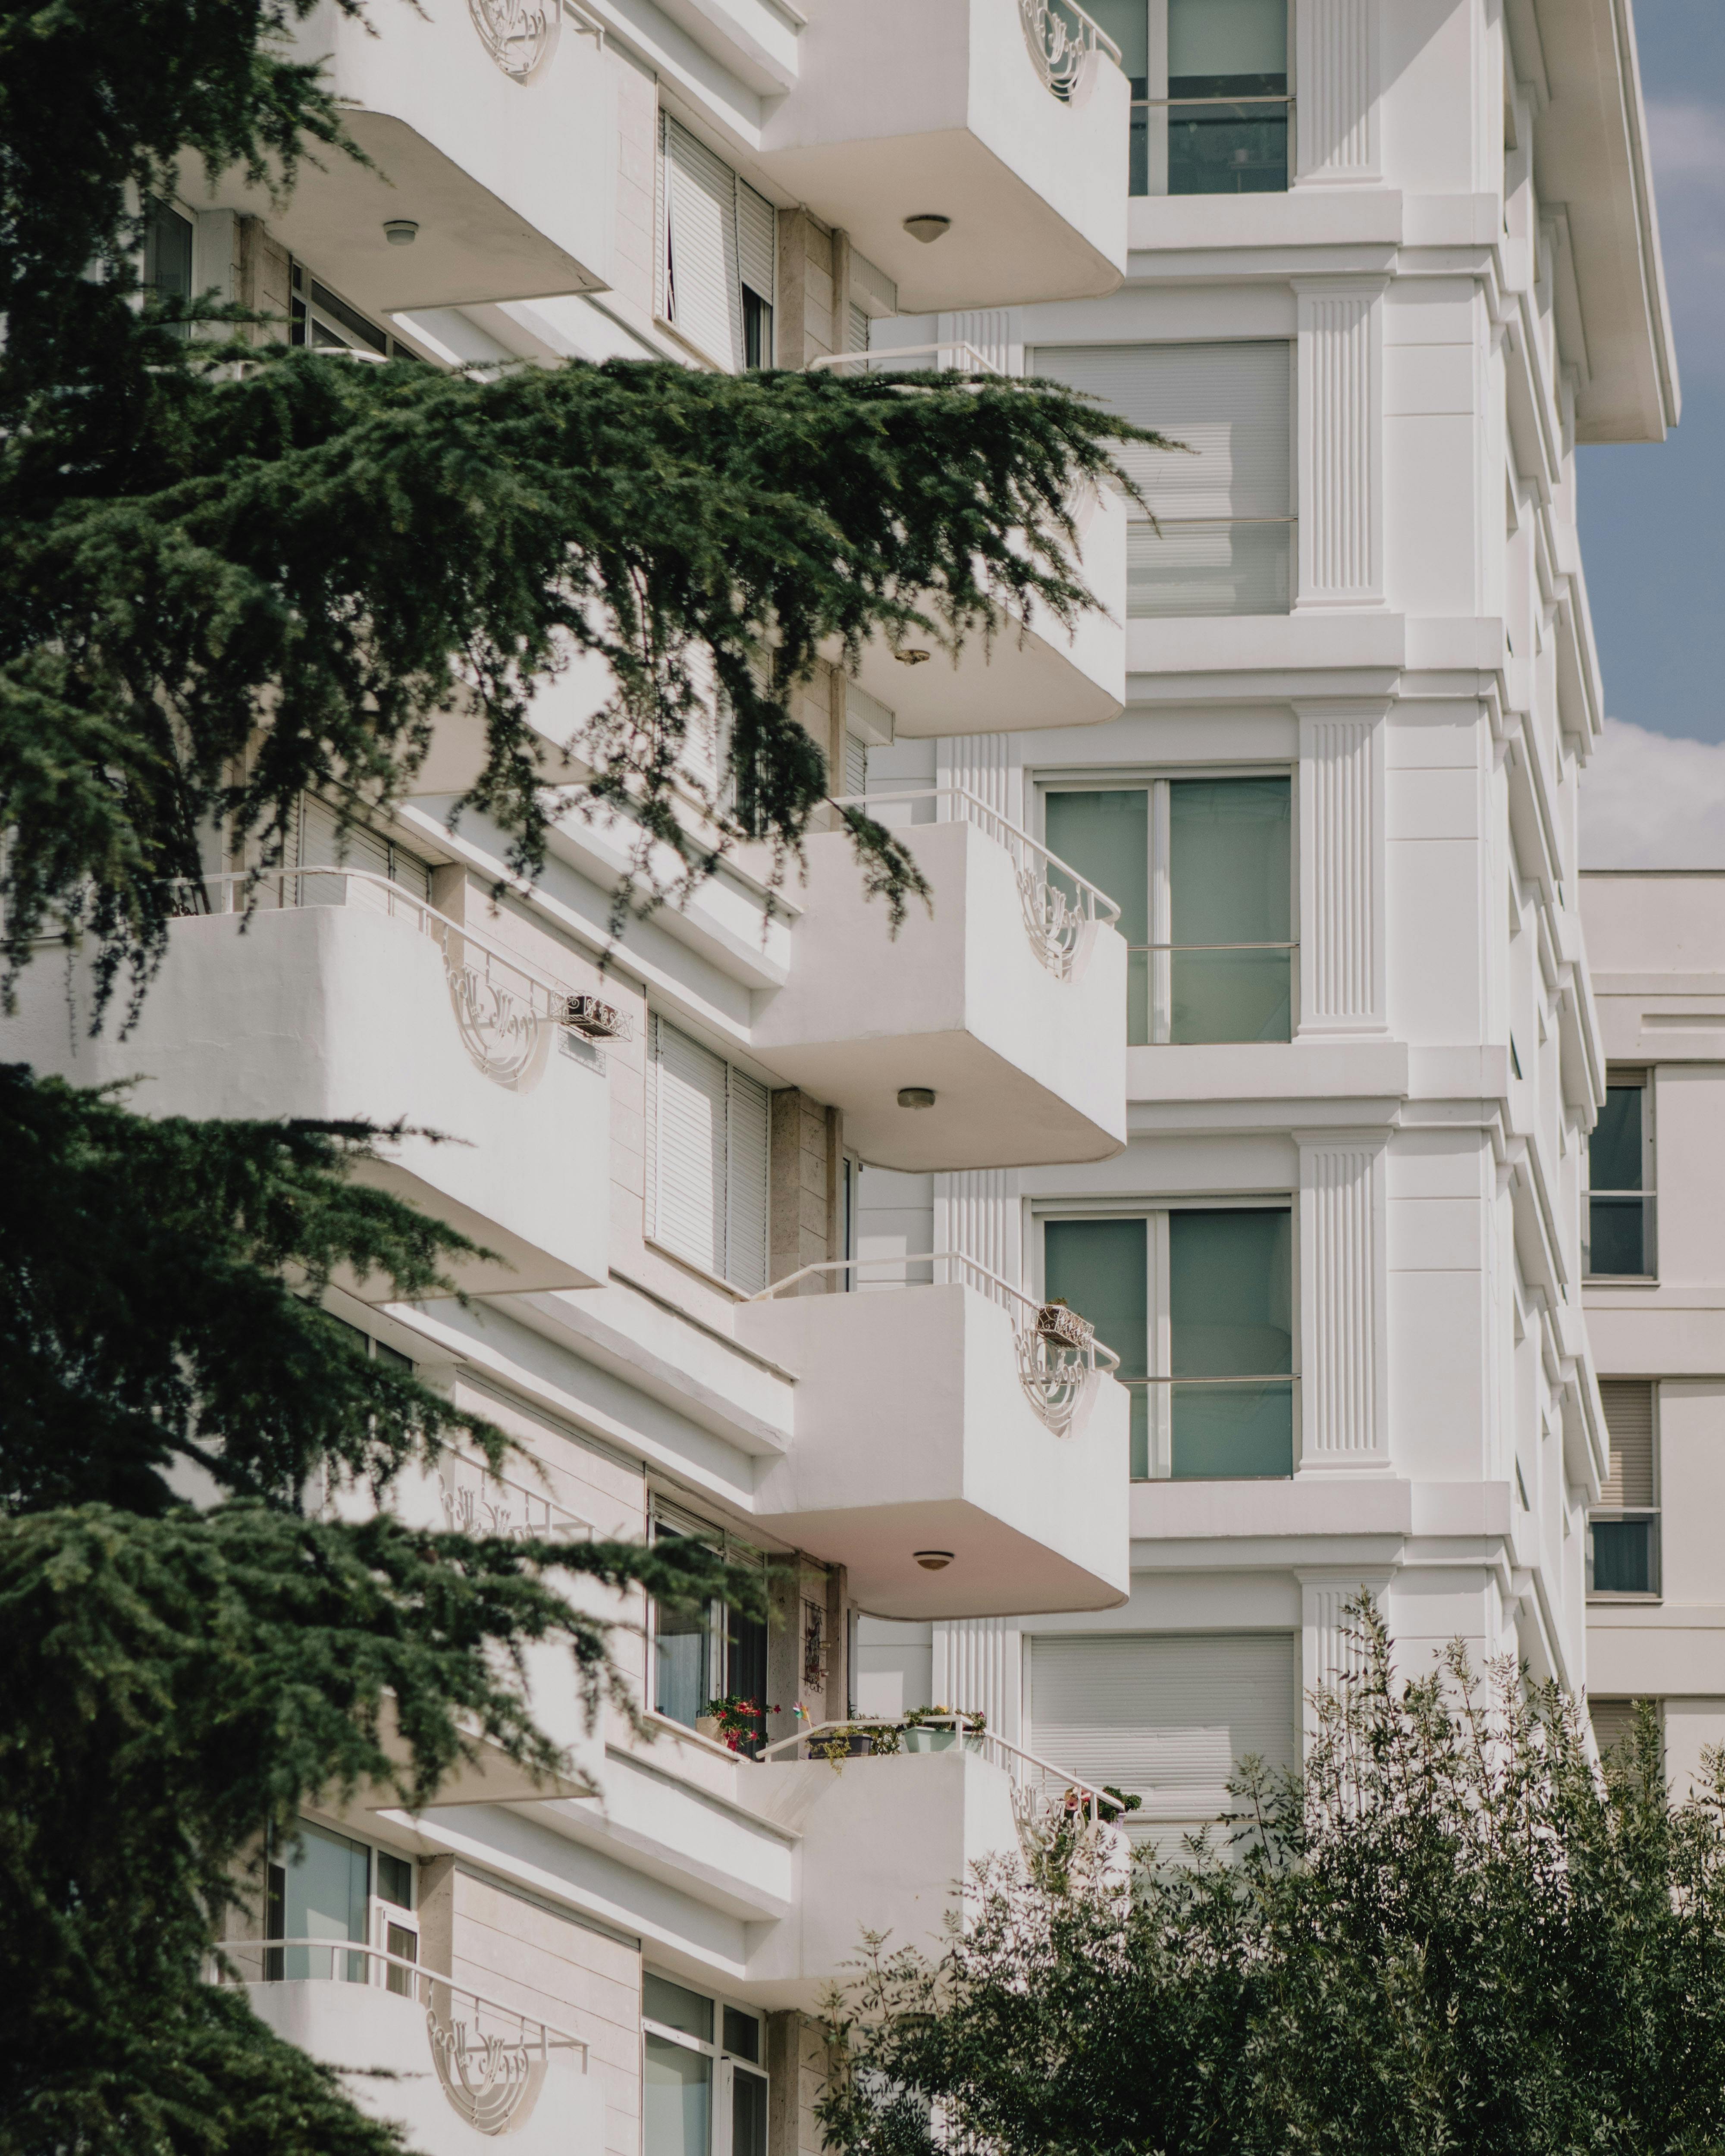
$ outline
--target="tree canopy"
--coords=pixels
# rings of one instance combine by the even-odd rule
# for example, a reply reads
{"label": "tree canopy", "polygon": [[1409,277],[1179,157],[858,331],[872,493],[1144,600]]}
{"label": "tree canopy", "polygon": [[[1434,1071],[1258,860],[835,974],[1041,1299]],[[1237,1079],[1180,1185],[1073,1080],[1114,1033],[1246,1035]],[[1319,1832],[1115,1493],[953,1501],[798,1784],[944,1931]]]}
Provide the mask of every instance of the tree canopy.
{"label": "tree canopy", "polygon": [[1505,1663],[1482,1681],[1458,1646],[1430,1671],[1398,1678],[1383,1620],[1366,1600],[1355,1608],[1358,1671],[1317,1697],[1317,1724],[1301,1779],[1245,1768],[1229,1820],[1185,1845],[1142,1845],[1127,1887],[1076,1883],[1044,1865],[1035,1882],[999,1870],[972,1882],[964,1918],[938,1958],[878,1942],[832,2025],[842,2068],[819,2110],[831,2145],[847,2156],[930,2156],[954,2146],[1005,2156],[1497,2156],[1696,2155],[1725,2146],[1725,1762],[1694,1795],[1671,1804],[1651,1709],[1601,1777],[1589,1761],[1579,1706]]}

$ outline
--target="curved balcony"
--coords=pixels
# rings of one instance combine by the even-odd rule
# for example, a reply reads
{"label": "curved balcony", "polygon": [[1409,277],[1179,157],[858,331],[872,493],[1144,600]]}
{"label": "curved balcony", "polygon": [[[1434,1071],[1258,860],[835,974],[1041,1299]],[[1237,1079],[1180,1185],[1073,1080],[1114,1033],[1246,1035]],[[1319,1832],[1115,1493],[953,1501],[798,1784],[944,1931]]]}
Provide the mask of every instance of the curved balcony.
{"label": "curved balcony", "polygon": [[[736,1309],[737,1339],[796,1374],[794,1440],[784,1457],[760,1462],[753,1516],[789,1541],[848,1569],[853,1599],[874,1615],[922,1620],[1116,1607],[1128,1591],[1128,1398],[1112,1374],[1118,1359],[1065,1306],[1040,1306],[973,1260],[955,1253],[917,1258],[848,1261],[803,1268]],[[882,1265],[940,1274],[923,1286],[877,1280]]]}
{"label": "curved balcony", "polygon": [[[449,1269],[467,1291],[506,1293],[603,1284],[608,1270],[609,1094],[602,1053],[567,1032],[571,990],[480,931],[450,920],[382,876],[343,868],[208,880],[198,896],[218,911],[188,914],[171,926],[167,953],[131,1030],[120,1036],[119,998],[103,1032],[91,1037],[88,968],[69,987],[61,969],[39,963],[20,983],[18,1017],[0,1025],[8,1053],[84,1086],[141,1077],[129,1101],[150,1115],[368,1121],[408,1126],[362,1178],[394,1190],[495,1254],[501,1264],[470,1260]],[[344,1282],[373,1299],[390,1299],[389,1282]]]}
{"label": "curved balcony", "polygon": [[[291,57],[321,65],[347,130],[372,162],[370,170],[335,153],[303,161],[294,191],[279,202],[233,167],[210,188],[196,159],[182,162],[182,198],[265,218],[278,240],[349,299],[376,313],[583,292],[610,283],[618,150],[614,89],[608,69],[595,64],[598,25],[583,8],[557,0],[431,0],[352,13],[322,0],[293,29]],[[418,227],[410,244],[391,244],[384,224],[402,219]]]}
{"label": "curved balcony", "polygon": [[507,2135],[520,2156],[562,2156],[567,2149],[598,2150],[604,2143],[603,2087],[588,2069],[588,2046],[580,2037],[486,1997],[400,1955],[343,1940],[300,1938],[225,1943],[223,1981],[242,1984],[253,2010],[278,2035],[337,2071],[349,2096],[371,2115],[396,2123],[423,2156],[473,2156],[480,2139]]}
{"label": "curved balcony", "polygon": [[1130,1852],[1106,1794],[990,1732],[963,1734],[931,1723],[901,1736],[896,1724],[875,1725],[896,1745],[921,1740],[922,1751],[828,1762],[822,1745],[870,1728],[860,1721],[819,1726],[768,1748],[762,1763],[739,1775],[738,1799],[772,1821],[795,1828],[801,1836],[801,1905],[793,1916],[767,1928],[748,1964],[747,1996],[765,2006],[817,2009],[833,1985],[850,1981],[862,1933],[891,1933],[895,1945],[917,1944],[937,1953],[958,1885],[978,1862],[1005,1859],[1033,1871],[1050,1863],[1117,1885],[1126,1881]]}
{"label": "curved balcony", "polygon": [[[932,911],[913,900],[895,940],[882,902],[869,901],[846,834],[823,834],[807,841],[808,883],[785,987],[757,994],[751,1045],[775,1072],[844,1111],[847,1141],[870,1163],[911,1173],[1065,1163],[1111,1158],[1126,1140],[1126,947],[1115,927],[1116,904],[1029,835],[962,788],[857,797],[854,803],[877,817],[894,805],[934,804],[951,820],[896,827],[932,888]],[[912,1089],[933,1098],[910,1106],[900,1095]]]}
{"label": "curved balcony", "polygon": [[[757,157],[762,169],[824,222],[848,231],[856,246],[896,282],[906,312],[1100,295],[1117,287],[1126,267],[1129,94],[1115,46],[1071,0],[947,0],[933,10],[919,0],[805,0],[808,20],[798,41],[798,80],[763,121]],[[930,244],[906,228],[906,221],[935,216],[949,221]]]}

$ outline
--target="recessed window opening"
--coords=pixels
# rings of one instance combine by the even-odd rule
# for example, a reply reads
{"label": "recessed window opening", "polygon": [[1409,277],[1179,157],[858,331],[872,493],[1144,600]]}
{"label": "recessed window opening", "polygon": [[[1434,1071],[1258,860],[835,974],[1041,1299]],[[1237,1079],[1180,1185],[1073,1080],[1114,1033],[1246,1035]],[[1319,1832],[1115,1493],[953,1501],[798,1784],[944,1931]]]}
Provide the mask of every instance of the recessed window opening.
{"label": "recessed window opening", "polygon": [[766,2156],[768,2089],[762,2021],[753,2011],[728,2005],[650,1971],[643,1976],[644,2083],[644,2156]]}
{"label": "recessed window opening", "polygon": [[[272,1851],[266,1870],[265,1939],[302,1942],[263,1949],[263,1972],[265,1981],[333,1980],[363,1984],[380,1981],[398,1995],[411,1996],[414,1980],[410,1968],[419,1960],[413,1860],[301,1819],[297,1824],[296,1840]],[[365,1953],[340,1951],[349,1945],[378,1948],[389,1958],[380,1965]]]}
{"label": "recessed window opening", "polygon": [[1606,1097],[1589,1143],[1588,1244],[1584,1256],[1584,1272],[1594,1278],[1649,1278],[1656,1272],[1656,1194],[1653,1152],[1652,1093],[1647,1074],[1613,1072],[1609,1075]]}
{"label": "recessed window opening", "polygon": [[1294,1002],[1292,785],[1286,775],[1159,779],[1134,788],[1047,787],[1043,794],[1045,834],[1050,850],[1115,900],[1122,907],[1119,927],[1128,945],[1127,1042],[1132,1045],[1289,1040]]}
{"label": "recessed window opening", "polygon": [[[192,220],[165,202],[151,198],[145,208],[142,282],[146,295],[159,303],[172,301],[188,304],[193,294],[195,227]],[[190,336],[190,324],[183,321],[173,326],[172,333],[183,341]]]}
{"label": "recessed window opening", "polygon": [[1122,1358],[1117,1376],[1131,1395],[1131,1474],[1134,1481],[1264,1479],[1292,1476],[1294,1467],[1293,1238],[1289,1205],[1173,1206],[1137,1216],[1046,1218],[1042,1225],[1043,1292],[1077,1309]]}
{"label": "recessed window opening", "polygon": [[1656,1597],[1661,1593],[1660,1530],[1656,1395],[1653,1383],[1644,1380],[1607,1379],[1599,1382],[1609,1436],[1609,1469],[1599,1502],[1588,1515],[1587,1593],[1594,1597]]}
{"label": "recessed window opening", "polygon": [[[652,1696],[655,1712],[691,1729],[707,1713],[711,1702],[728,1696],[766,1711],[768,1632],[764,1619],[715,1601],[694,1608],[670,1608],[653,1601],[649,1616],[653,1653]],[[698,1541],[735,1563],[765,1566],[762,1553],[706,1522],[656,1500],[650,1528],[655,1544],[682,1537]],[[762,1718],[754,1737],[742,1745],[745,1756],[757,1757],[766,1734]]]}
{"label": "recessed window opening", "polygon": [[1090,0],[1088,11],[1119,46],[1132,98],[1128,191],[1134,196],[1285,192],[1289,185],[1290,92],[1287,0]]}
{"label": "recessed window opening", "polygon": [[1294,597],[1296,524],[1294,499],[1291,352],[1286,341],[1254,341],[1209,343],[1037,346],[1026,357],[1029,372],[1058,379],[1183,446],[1178,451],[1124,443],[1117,452],[1156,521],[1129,498],[1127,505],[1127,613],[1130,619],[1286,613]]}

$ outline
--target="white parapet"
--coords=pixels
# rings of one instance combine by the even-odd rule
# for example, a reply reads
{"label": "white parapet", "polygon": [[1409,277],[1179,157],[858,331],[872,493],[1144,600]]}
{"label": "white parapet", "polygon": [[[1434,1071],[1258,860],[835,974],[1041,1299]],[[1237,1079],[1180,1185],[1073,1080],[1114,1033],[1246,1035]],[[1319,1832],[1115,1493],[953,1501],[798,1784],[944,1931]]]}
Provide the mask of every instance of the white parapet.
{"label": "white parapet", "polygon": [[[190,915],[172,924],[167,953],[131,1030],[122,1032],[123,989],[100,1034],[90,1034],[88,970],[66,971],[44,957],[23,978],[18,1016],[0,1024],[6,1054],[84,1086],[137,1078],[128,1102],[150,1116],[367,1120],[408,1127],[364,1174],[466,1234],[502,1262],[451,1265],[459,1285],[493,1293],[592,1286],[607,1278],[608,1253],[609,1091],[598,1054],[583,1045],[569,1054],[552,1009],[557,992],[394,887],[357,874],[302,872],[271,880],[290,903],[256,911]],[[291,902],[312,889],[344,895],[347,903]],[[389,1299],[389,1282],[353,1282],[360,1293]]]}
{"label": "white parapet", "polygon": [[[855,244],[896,282],[906,311],[1094,295],[1114,290],[1125,271],[1129,88],[1108,44],[1076,6],[1058,10],[1026,0],[809,0],[795,85],[762,124],[758,161],[767,172],[823,220],[850,233]],[[933,216],[950,222],[931,243],[920,239],[905,222]]]}
{"label": "white parapet", "polygon": [[[953,820],[898,829],[932,889],[932,906],[913,899],[896,939],[883,901],[868,900],[847,834],[820,834],[807,844],[809,880],[786,986],[758,994],[752,1045],[778,1073],[844,1111],[847,1140],[870,1163],[915,1173],[1102,1159],[1121,1152],[1126,1137],[1125,944],[1109,919],[1113,902],[1060,868],[1034,841],[979,803],[947,789]],[[906,1107],[898,1097],[906,1087],[932,1093],[932,1103]],[[883,795],[865,803],[870,814],[891,821],[892,803]]]}
{"label": "white parapet", "polygon": [[769,1296],[738,1306],[734,1323],[740,1342],[797,1373],[796,1435],[788,1455],[761,1466],[752,1512],[764,1526],[846,1568],[856,1604],[880,1616],[922,1619],[1101,1609],[1119,1604],[1128,1589],[1128,1399],[1102,1350],[1065,1353],[1039,1342],[1035,1307],[963,1260],[938,1260],[978,1281]]}

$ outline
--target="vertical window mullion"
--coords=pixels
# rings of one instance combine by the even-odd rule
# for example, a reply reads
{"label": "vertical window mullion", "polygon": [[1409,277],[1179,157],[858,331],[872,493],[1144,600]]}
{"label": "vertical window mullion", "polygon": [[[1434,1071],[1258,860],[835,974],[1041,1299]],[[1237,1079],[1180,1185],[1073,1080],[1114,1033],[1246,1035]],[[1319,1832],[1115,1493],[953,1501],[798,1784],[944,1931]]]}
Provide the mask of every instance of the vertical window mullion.
{"label": "vertical window mullion", "polygon": [[1150,998],[1151,1009],[1150,1039],[1153,1044],[1167,1044],[1171,1038],[1173,953],[1168,947],[1172,944],[1173,899],[1171,873],[1171,787],[1168,779],[1158,779],[1152,783],[1148,836],[1150,860],[1151,919]]}
{"label": "vertical window mullion", "polygon": [[[1153,1212],[1147,1218],[1150,1363],[1153,1378],[1166,1381],[1173,1371],[1171,1313],[1169,1215],[1165,1209]],[[1150,1401],[1148,1472],[1151,1480],[1168,1480],[1172,1474],[1173,1386],[1165,1381],[1149,1386]]]}

